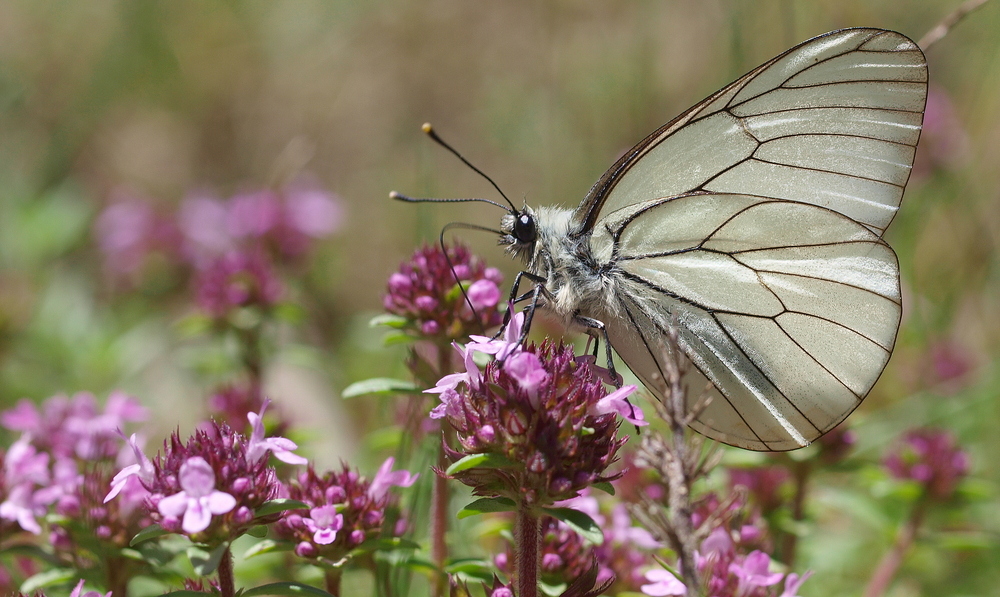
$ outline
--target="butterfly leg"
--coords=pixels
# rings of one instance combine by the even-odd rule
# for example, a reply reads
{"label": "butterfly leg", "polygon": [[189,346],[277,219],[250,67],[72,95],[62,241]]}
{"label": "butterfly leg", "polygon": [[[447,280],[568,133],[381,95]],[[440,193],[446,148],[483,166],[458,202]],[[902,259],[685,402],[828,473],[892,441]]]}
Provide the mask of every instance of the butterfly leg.
{"label": "butterfly leg", "polygon": [[[525,271],[521,271],[515,277],[508,299],[508,304],[517,304],[532,297],[537,291],[539,287],[544,289],[545,278]],[[512,310],[508,309],[504,315],[503,321],[499,330],[492,338],[494,340],[500,337],[504,332],[509,324],[512,314]],[[526,278],[535,284],[535,288],[523,294],[518,295],[520,285],[523,278]],[[524,328],[524,332],[520,341],[523,342],[526,332],[530,326],[530,315],[528,315]],[[534,299],[530,307],[532,314],[536,305],[537,299]]]}
{"label": "butterfly leg", "polygon": [[614,366],[612,350],[605,324],[599,320],[581,315],[577,312],[573,318],[574,323],[586,329],[588,334],[595,338],[595,356],[596,358],[601,337],[604,339],[606,357],[607,369],[612,381],[616,388],[621,388],[623,382],[621,377],[616,371]]}

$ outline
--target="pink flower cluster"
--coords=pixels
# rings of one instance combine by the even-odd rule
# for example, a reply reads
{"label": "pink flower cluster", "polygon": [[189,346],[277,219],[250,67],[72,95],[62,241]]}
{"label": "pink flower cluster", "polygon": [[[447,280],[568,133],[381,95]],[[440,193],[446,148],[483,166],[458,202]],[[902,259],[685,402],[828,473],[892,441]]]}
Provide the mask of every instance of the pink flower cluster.
{"label": "pink flower cluster", "polygon": [[[431,418],[445,418],[456,431],[460,448],[457,452],[445,445],[445,450],[455,459],[471,454],[496,454],[516,464],[502,470],[478,467],[455,474],[458,480],[474,488],[478,495],[501,496],[529,504],[548,504],[573,497],[588,485],[611,478],[602,475],[626,439],[617,437],[617,413],[625,411],[635,413],[631,421],[642,422],[642,413],[624,401],[636,386],[627,386],[608,394],[599,375],[587,361],[576,358],[571,348],[545,341],[540,345],[518,346],[522,315],[513,316],[503,340],[475,337],[466,348],[457,347],[465,365],[466,372],[444,376],[429,392],[440,394],[441,402],[431,413]],[[472,356],[474,352],[499,355],[482,372]]]}
{"label": "pink flower cluster", "polygon": [[0,497],[0,526],[5,521],[14,523],[23,530],[36,534],[42,533],[38,519],[53,505],[56,512],[69,516],[79,515],[81,505],[80,490],[83,484],[82,468],[90,469],[103,462],[113,462],[119,455],[118,431],[128,423],[144,420],[148,413],[136,400],[118,391],[110,395],[103,410],[99,408],[93,394],[82,392],[71,397],[57,396],[46,400],[39,409],[31,401],[22,400],[12,409],[0,413],[0,426],[21,433],[21,437],[7,450],[3,460],[3,493]]}
{"label": "pink flower cluster", "polygon": [[135,456],[136,463],[122,469],[112,481],[112,487],[104,501],[109,502],[136,480],[150,493],[146,503],[153,520],[169,531],[185,533],[200,541],[213,542],[225,541],[240,535],[248,528],[258,508],[278,494],[279,486],[274,470],[267,462],[268,453],[289,464],[306,464],[306,459],[293,453],[297,447],[295,443],[283,437],[265,437],[262,417],[269,401],[265,401],[260,413],[249,413],[252,432],[249,438],[233,431],[225,424],[214,423],[198,431],[184,443],[176,432],[164,444],[164,452],[153,460],[147,458],[131,436],[128,442]]}
{"label": "pink flower cluster", "polygon": [[206,195],[193,195],[183,200],[176,215],[163,214],[153,208],[150,201],[122,193],[98,217],[94,229],[97,242],[104,256],[106,268],[116,277],[136,282],[142,279],[143,270],[156,254],[165,262],[185,271],[193,269],[198,304],[212,316],[220,319],[232,309],[249,306],[270,307],[279,300],[282,290],[273,263],[293,263],[307,253],[315,240],[331,235],[341,227],[344,218],[342,203],[336,196],[311,186],[297,185],[277,191],[268,189],[238,194],[225,201]]}
{"label": "pink flower cluster", "polygon": [[[696,566],[707,594],[716,597],[771,597],[777,594],[777,585],[784,579],[784,588],[778,597],[797,597],[798,590],[812,573],[808,572],[801,576],[794,573],[771,572],[771,557],[763,551],[755,550],[747,554],[741,553],[731,533],[723,527],[718,527],[703,541],[695,554]],[[687,587],[668,571],[661,569],[652,569],[645,574],[649,583],[641,587],[642,593],[655,597],[680,596],[687,595]]]}
{"label": "pink flower cluster", "polygon": [[[389,457],[370,481],[345,465],[340,472],[331,471],[319,476],[311,466],[283,489],[287,496],[309,504],[309,511],[295,510],[285,512],[275,526],[277,536],[296,542],[295,553],[303,558],[322,558],[332,561],[337,561],[367,540],[383,534],[382,527],[386,520],[386,510],[390,503],[389,488],[393,486],[410,487],[419,476],[404,470],[393,471],[394,459]],[[389,534],[399,535],[406,526],[402,525]]]}
{"label": "pink flower cluster", "polygon": [[410,261],[401,265],[400,270],[390,276],[383,305],[388,312],[405,318],[411,331],[419,336],[451,339],[459,339],[501,324],[501,315],[498,309],[501,296],[499,285],[502,281],[502,275],[497,269],[488,267],[463,245],[451,245],[445,253],[438,246],[426,246],[416,251]]}
{"label": "pink flower cluster", "polygon": [[954,436],[946,430],[926,428],[909,431],[897,446],[884,460],[884,465],[893,476],[900,479],[909,479],[919,482],[933,498],[945,500],[952,496],[958,484],[969,471],[970,465],[968,454],[959,448]]}
{"label": "pink flower cluster", "polygon": [[153,208],[153,201],[122,190],[115,193],[109,206],[104,209],[95,222],[94,233],[98,245],[105,257],[105,264],[112,273],[125,276],[138,273],[152,253],[159,253],[174,261],[189,263],[200,269],[221,255],[250,248],[262,249],[281,258],[296,258],[308,251],[313,240],[323,238],[336,232],[343,225],[344,211],[342,202],[337,196],[312,186],[299,184],[279,190],[268,189],[241,193],[224,200],[205,194],[193,194],[183,200],[176,215]]}

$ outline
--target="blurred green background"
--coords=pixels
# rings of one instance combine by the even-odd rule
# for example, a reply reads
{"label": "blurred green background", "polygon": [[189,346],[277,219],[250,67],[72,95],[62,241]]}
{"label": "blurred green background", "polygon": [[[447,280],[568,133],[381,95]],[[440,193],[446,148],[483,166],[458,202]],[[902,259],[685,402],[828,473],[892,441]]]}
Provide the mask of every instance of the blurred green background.
{"label": "blurred green background", "polygon": [[[211,351],[177,329],[191,302],[167,272],[125,292],[104,273],[91,229],[94,219],[122,188],[149,198],[165,211],[199,188],[227,196],[236,191],[279,184],[297,173],[307,173],[346,202],[347,224],[297,277],[307,325],[285,329],[266,382],[318,441],[310,448],[323,463],[356,454],[362,434],[385,422],[370,404],[340,402],[337,392],[349,383],[373,375],[400,375],[402,351],[385,350],[366,322],[380,307],[386,277],[424,240],[434,241],[444,222],[465,221],[495,227],[500,213],[487,205],[409,206],[388,200],[390,189],[418,196],[497,198],[486,183],[420,134],[425,121],[493,177],[516,203],[575,205],[617,155],[673,116],[751,68],[802,40],[844,26],[893,28],[917,40],[958,4],[954,1],[756,1],[474,2],[448,1],[322,2],[318,1],[50,2],[3,0],[0,4],[0,409],[25,396],[38,400],[58,392],[128,390],[155,409],[164,431],[196,421],[213,374]],[[930,424],[952,428],[972,455],[974,476],[991,492],[1000,478],[994,465],[1000,455],[997,357],[1000,353],[1000,271],[995,257],[1000,230],[1000,6],[994,1],[968,17],[928,52],[934,104],[901,211],[886,235],[902,264],[905,310],[896,352],[874,392],[851,420],[862,433],[860,452],[874,455],[907,427]],[[999,594],[996,499],[980,502],[971,547],[945,559],[932,549],[913,564],[958,594]],[[813,568],[848,571],[858,541],[835,534],[808,559]],[[489,236],[468,232],[461,238],[511,277],[516,270]],[[831,583],[805,592],[826,595]]]}

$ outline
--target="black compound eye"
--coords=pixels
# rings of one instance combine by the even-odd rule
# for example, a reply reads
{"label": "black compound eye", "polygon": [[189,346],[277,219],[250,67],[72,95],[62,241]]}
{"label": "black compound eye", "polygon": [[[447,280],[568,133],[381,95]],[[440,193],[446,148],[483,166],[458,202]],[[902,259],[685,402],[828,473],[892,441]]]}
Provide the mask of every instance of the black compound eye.
{"label": "black compound eye", "polygon": [[521,243],[531,243],[535,241],[537,236],[536,227],[533,217],[526,213],[521,213],[516,216],[513,233],[514,237]]}

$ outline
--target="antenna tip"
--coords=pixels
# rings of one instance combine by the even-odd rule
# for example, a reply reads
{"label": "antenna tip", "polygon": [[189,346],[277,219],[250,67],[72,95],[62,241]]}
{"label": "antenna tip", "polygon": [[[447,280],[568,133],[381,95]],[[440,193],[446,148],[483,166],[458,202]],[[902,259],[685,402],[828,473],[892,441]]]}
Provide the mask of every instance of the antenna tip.
{"label": "antenna tip", "polygon": [[389,198],[395,200],[400,198],[402,196],[397,192],[392,190],[389,194]]}
{"label": "antenna tip", "polygon": [[429,123],[424,123],[421,128],[424,133],[429,134],[433,131],[433,129],[432,125],[428,122]]}

